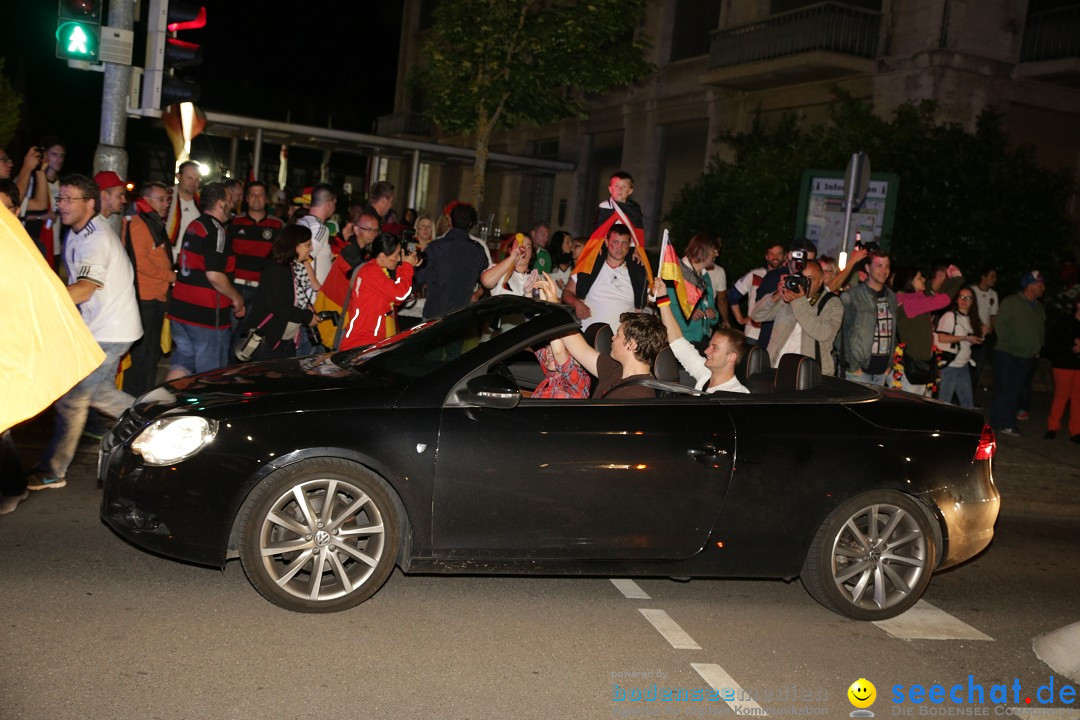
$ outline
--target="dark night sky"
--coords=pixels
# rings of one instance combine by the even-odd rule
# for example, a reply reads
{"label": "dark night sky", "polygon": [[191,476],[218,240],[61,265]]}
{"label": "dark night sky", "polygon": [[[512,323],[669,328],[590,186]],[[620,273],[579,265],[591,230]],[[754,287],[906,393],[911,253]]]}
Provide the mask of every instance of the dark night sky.
{"label": "dark night sky", "polygon": [[[334,127],[369,133],[377,116],[392,112],[403,0],[313,3],[257,3],[238,0],[206,0],[208,23],[204,30],[183,32],[180,38],[201,44],[204,55],[202,65],[183,72],[202,86],[201,108],[284,121],[289,111],[294,122],[325,126],[331,114]],[[102,74],[67,68],[66,62],[54,57],[57,4],[52,0],[23,0],[6,9],[0,40],[7,74],[24,98],[20,131],[7,150],[17,159],[44,134],[58,134],[69,142],[67,170],[89,171],[99,126]],[[143,118],[128,122],[128,152],[143,142],[168,144],[163,130]],[[143,23],[136,23],[133,64],[140,67],[144,61]]]}

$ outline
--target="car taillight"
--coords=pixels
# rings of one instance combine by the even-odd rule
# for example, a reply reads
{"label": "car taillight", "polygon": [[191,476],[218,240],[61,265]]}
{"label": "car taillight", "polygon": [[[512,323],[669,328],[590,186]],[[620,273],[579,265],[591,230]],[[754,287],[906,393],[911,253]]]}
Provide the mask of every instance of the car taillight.
{"label": "car taillight", "polygon": [[993,458],[996,452],[996,438],[992,428],[988,425],[984,425],[975,454],[974,460],[989,460]]}

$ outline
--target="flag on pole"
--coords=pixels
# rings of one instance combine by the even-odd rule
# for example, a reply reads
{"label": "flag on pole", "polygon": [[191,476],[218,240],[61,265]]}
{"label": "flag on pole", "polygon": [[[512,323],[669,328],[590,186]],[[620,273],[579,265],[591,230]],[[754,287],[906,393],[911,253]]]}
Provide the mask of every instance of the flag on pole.
{"label": "flag on pole", "polygon": [[661,278],[674,287],[680,308],[684,317],[689,318],[695,306],[702,296],[701,289],[686,281],[682,272],[681,264],[674,247],[670,244],[668,230],[665,229],[662,242],[658,274]]}

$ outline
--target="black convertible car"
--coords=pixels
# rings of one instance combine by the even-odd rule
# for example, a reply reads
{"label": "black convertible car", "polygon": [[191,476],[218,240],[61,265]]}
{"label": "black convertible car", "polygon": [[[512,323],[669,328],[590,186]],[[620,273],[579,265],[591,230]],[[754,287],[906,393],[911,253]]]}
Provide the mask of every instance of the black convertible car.
{"label": "black convertible car", "polygon": [[876,620],[898,615],[921,597],[934,571],[962,562],[984,549],[991,540],[1000,500],[990,472],[995,440],[977,413],[825,376],[810,358],[786,355],[775,369],[750,370],[751,394],[701,394],[677,382],[650,380],[657,397],[643,400],[540,400],[527,397],[542,375],[530,350],[579,327],[566,306],[505,296],[469,306],[369,347],[340,353],[232,367],[167,383],[139,399],[103,441],[98,473],[104,485],[102,517],[123,539],[163,555],[217,567],[238,556],[252,584],[273,603],[300,612],[345,610],[374,595],[397,564],[404,572],[795,578],[824,606],[853,619]]}

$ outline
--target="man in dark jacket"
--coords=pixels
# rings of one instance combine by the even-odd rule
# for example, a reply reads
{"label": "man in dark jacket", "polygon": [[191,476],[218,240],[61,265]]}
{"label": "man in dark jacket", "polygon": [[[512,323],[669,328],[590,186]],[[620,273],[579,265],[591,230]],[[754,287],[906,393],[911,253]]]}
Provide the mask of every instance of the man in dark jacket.
{"label": "man in dark jacket", "polygon": [[469,229],[477,223],[477,211],[468,204],[458,204],[450,213],[451,229],[445,235],[427,246],[424,263],[418,268],[415,279],[418,284],[427,283],[427,292],[423,318],[427,320],[469,304],[475,287],[488,264],[486,256],[478,244],[469,237]]}

